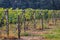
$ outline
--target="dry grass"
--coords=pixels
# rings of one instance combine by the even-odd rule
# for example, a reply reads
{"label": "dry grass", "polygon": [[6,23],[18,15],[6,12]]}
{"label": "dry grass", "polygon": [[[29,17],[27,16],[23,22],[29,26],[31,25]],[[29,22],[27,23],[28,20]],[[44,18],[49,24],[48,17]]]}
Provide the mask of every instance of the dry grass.
{"label": "dry grass", "polygon": [[[39,35],[41,40],[45,40],[46,39],[46,40],[60,40],[60,21],[58,20],[56,23],[57,25],[54,25],[50,20],[49,24],[47,22],[44,22],[44,26],[46,28],[46,27],[48,28],[49,25],[49,28],[51,28],[51,29],[44,29],[44,30],[40,30],[41,29],[41,23],[39,24],[39,20],[38,23],[36,24],[36,30],[33,29],[33,23],[30,22],[30,24],[28,24],[28,26],[31,30],[28,30],[26,31],[28,33],[26,34],[27,35],[27,34],[31,34],[27,37],[26,36],[24,37],[23,33],[24,34],[23,25],[21,26],[21,34],[22,35],[21,38],[26,39],[27,38],[27,40],[30,38],[31,38],[31,40],[39,40],[39,38],[37,38]],[[16,25],[15,24],[10,24],[9,30],[11,30],[9,31],[9,37],[7,37],[6,33],[4,33],[5,31],[4,30],[6,30],[6,26],[2,27],[1,31],[0,31],[0,38],[4,39],[3,38],[14,38],[14,39],[19,37],[17,37],[18,32],[16,28]],[[37,36],[36,39],[32,39],[33,37]],[[55,34],[53,35],[53,34]],[[31,36],[29,37],[29,36]],[[27,25],[27,24],[26,25]],[[48,25],[47,24],[48,24]],[[32,36],[32,37],[31,37]],[[44,37],[44,38],[43,38]],[[43,39],[42,38],[43,38]]]}

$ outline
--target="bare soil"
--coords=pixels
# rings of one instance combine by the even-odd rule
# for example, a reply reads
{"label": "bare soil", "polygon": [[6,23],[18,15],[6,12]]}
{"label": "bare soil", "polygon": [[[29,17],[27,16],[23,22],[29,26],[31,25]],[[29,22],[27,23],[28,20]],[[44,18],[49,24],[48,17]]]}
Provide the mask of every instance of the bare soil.
{"label": "bare soil", "polygon": [[[29,36],[25,37],[21,37],[19,40],[45,40],[43,37],[34,37]],[[17,38],[3,38],[5,39],[1,39],[4,40],[18,40]]]}

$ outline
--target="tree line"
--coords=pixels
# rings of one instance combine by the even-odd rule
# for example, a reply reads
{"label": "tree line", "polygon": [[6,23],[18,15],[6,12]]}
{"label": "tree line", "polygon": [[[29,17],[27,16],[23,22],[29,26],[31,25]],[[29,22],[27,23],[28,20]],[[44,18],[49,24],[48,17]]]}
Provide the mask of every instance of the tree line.
{"label": "tree line", "polygon": [[60,5],[58,4],[60,4],[60,0],[0,0],[0,7],[7,8],[11,8],[12,7],[14,9],[18,7],[18,8],[22,8],[23,9],[27,8],[40,9],[57,9],[55,10],[60,9]]}

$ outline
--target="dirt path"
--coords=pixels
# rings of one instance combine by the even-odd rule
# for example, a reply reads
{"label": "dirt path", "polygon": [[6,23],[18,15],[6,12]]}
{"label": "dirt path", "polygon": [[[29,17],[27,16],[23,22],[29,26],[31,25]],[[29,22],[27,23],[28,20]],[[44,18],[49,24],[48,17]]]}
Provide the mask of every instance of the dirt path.
{"label": "dirt path", "polygon": [[[42,37],[34,37],[28,36],[26,37],[21,37],[21,39],[20,40],[46,40]],[[9,39],[9,40],[13,40],[17,40],[19,39],[14,38],[16,39]],[[7,38],[3,40],[8,40]]]}
{"label": "dirt path", "polygon": [[[40,36],[21,36],[21,39],[20,40],[46,40],[44,37]],[[26,33],[31,34],[35,34],[33,35],[38,34],[48,34],[49,32],[45,30],[43,31],[29,31]],[[9,40],[18,40],[17,38],[13,37],[14,38],[9,38]],[[3,40],[7,40],[5,37]],[[12,36],[14,35],[12,34],[11,34]],[[2,40],[1,38],[0,40]]]}
{"label": "dirt path", "polygon": [[[20,40],[46,40],[44,37],[40,36],[21,36],[21,39]],[[38,31],[40,32],[36,31],[32,31],[27,33],[34,34],[47,34],[47,32],[45,31]],[[11,38],[8,39],[10,40],[18,40],[17,38],[13,37],[13,39]],[[3,40],[7,40],[5,37]],[[1,38],[0,40],[2,40]]]}

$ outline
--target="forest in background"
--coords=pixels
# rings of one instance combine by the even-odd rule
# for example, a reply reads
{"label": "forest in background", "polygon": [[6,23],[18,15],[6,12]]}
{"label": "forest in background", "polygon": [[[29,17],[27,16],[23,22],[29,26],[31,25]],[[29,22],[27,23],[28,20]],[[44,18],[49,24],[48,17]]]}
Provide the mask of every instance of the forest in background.
{"label": "forest in background", "polygon": [[56,9],[54,10],[60,9],[60,0],[0,0],[0,7],[7,8],[11,8],[12,7],[14,9],[19,8],[24,9],[28,8],[39,9]]}

